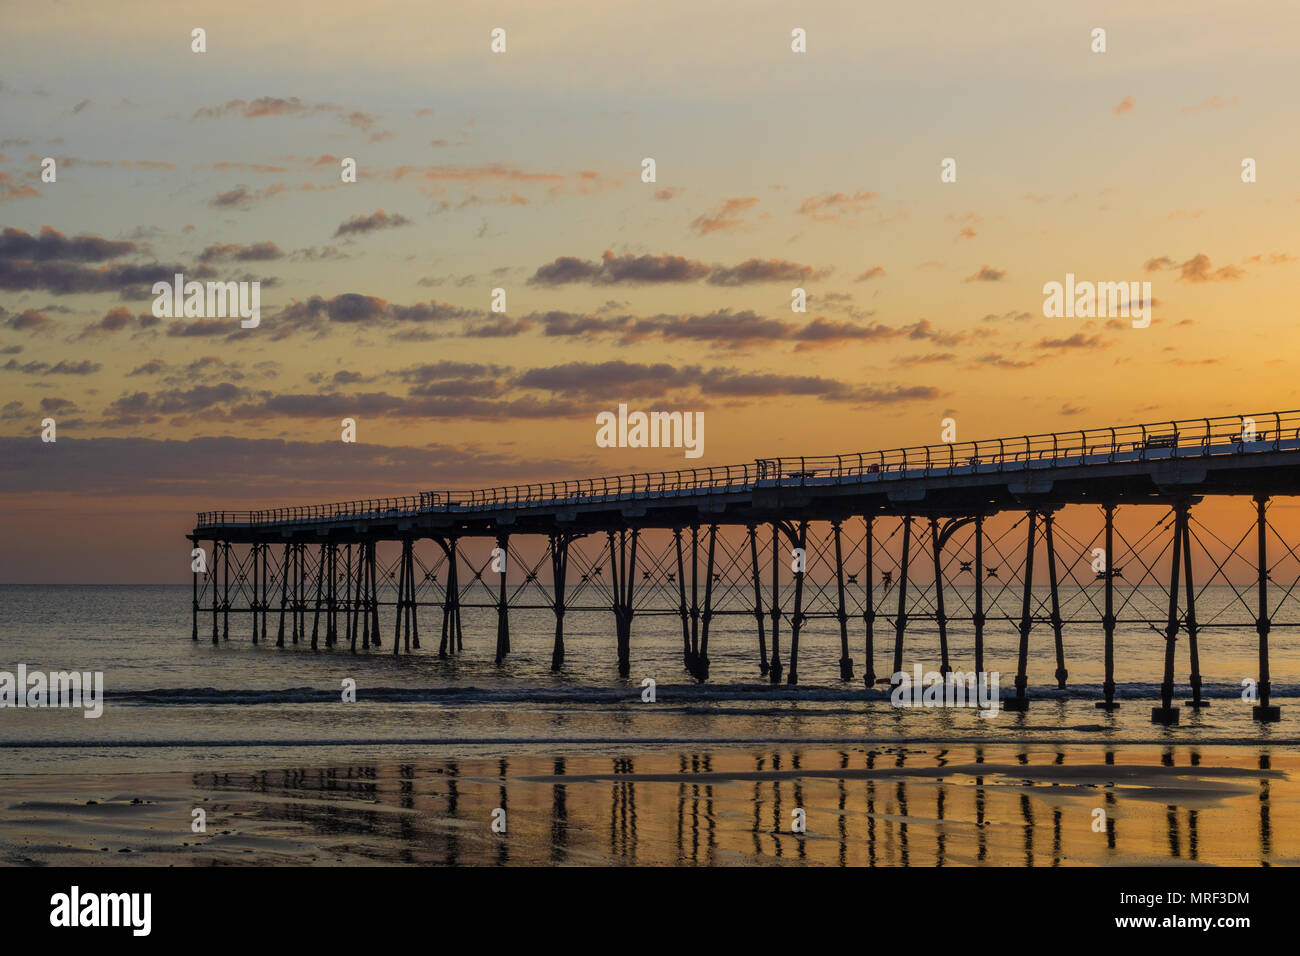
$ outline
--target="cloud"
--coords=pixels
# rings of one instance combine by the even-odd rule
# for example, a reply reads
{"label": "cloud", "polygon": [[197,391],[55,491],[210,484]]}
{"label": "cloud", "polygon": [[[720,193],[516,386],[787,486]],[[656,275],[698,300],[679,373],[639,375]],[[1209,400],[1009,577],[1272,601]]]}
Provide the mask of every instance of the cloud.
{"label": "cloud", "polygon": [[712,211],[696,218],[690,225],[691,229],[702,235],[733,229],[743,225],[745,214],[756,206],[759,201],[757,197],[738,197],[725,200]]}
{"label": "cloud", "polygon": [[22,259],[40,262],[54,261],[99,262],[119,257],[137,251],[136,243],[124,240],[110,240],[94,235],[84,234],[70,238],[46,225],[36,237],[20,229],[7,227],[0,234],[0,260]]}
{"label": "cloud", "polygon": [[236,99],[215,107],[200,108],[193,114],[192,119],[213,119],[234,115],[249,119],[298,114],[309,111],[309,107],[296,97],[260,97],[251,101]]}
{"label": "cloud", "polygon": [[0,306],[0,322],[7,328],[17,331],[22,331],[34,333],[47,330],[52,326],[54,320],[47,315],[34,309],[27,309],[20,313],[5,317],[7,314],[4,308]]}
{"label": "cloud", "polygon": [[971,282],[992,282],[1001,281],[1007,274],[1005,270],[1000,270],[985,264],[978,270],[963,281],[968,283]]}
{"label": "cloud", "polygon": [[797,214],[808,215],[813,221],[840,222],[853,219],[868,209],[874,200],[878,198],[878,193],[867,191],[858,191],[851,194],[840,192],[819,194],[805,199],[797,210]]}
{"label": "cloud", "polygon": [[[356,293],[344,293],[331,298],[313,296],[304,301],[292,301],[264,323],[274,330],[273,337],[279,339],[298,332],[309,332],[318,336],[327,334],[331,323],[352,324],[365,323],[381,327],[407,323],[422,324],[458,319],[474,319],[482,317],[485,313],[435,301],[405,305],[392,304],[382,298]],[[225,331],[231,331],[227,322]]]}
{"label": "cloud", "polygon": [[468,338],[496,338],[513,337],[534,328],[532,322],[525,318],[511,320],[503,315],[491,322],[466,326],[462,334]]}
{"label": "cloud", "polygon": [[269,261],[283,258],[284,254],[274,242],[266,241],[245,245],[237,243],[211,244],[204,249],[198,257],[200,262],[227,261],[249,262],[254,261]]}
{"label": "cloud", "polygon": [[[135,318],[130,310],[120,305],[111,309],[97,322],[85,328],[78,338],[85,338],[98,335],[109,334],[122,330],[132,323]],[[151,315],[145,314],[141,319],[153,319]]]}
{"label": "cloud", "polygon": [[1127,95],[1113,109],[1114,115],[1122,115],[1135,109],[1135,100],[1133,96]]}
{"label": "cloud", "polygon": [[1107,346],[1100,335],[1086,335],[1082,333],[1076,333],[1068,337],[1062,338],[1043,338],[1038,344],[1038,348],[1049,349],[1103,348]]}
{"label": "cloud", "polygon": [[1235,280],[1246,275],[1245,271],[1235,265],[1227,265],[1215,270],[1210,259],[1205,253],[1199,253],[1178,265],[1168,256],[1146,260],[1144,267],[1148,272],[1174,268],[1179,269],[1179,280],[1192,283]]}
{"label": "cloud", "polygon": [[1262,265],[1277,265],[1286,264],[1297,261],[1297,258],[1285,253],[1272,253],[1268,255],[1260,254],[1246,258],[1244,262],[1251,264]]}
{"label": "cloud", "polygon": [[0,201],[6,201],[40,197],[41,193],[35,187],[25,184],[19,184],[12,174],[0,170]]}
{"label": "cloud", "polygon": [[411,225],[413,221],[399,214],[389,215],[380,209],[368,216],[361,215],[345,221],[339,226],[334,234],[335,238],[348,235],[366,234],[377,230]]}
{"label": "cloud", "polygon": [[790,281],[799,282],[824,277],[830,270],[818,271],[812,267],[780,259],[750,259],[733,267],[714,266],[707,282],[712,285],[725,286],[737,286],[776,281]]}
{"label": "cloud", "polygon": [[564,256],[538,268],[528,281],[530,285],[556,286],[575,283],[594,285],[691,283],[707,278],[710,285],[735,286],[772,281],[801,281],[827,274],[811,267],[779,259],[751,259],[731,267],[719,265],[710,266],[701,261],[675,255],[617,255],[607,250],[599,262]]}
{"label": "cloud", "polygon": [[1188,114],[1205,110],[1215,110],[1238,106],[1238,97],[1234,96],[1229,99],[1225,99],[1217,95],[1214,95],[1209,98],[1194,106],[1187,106],[1180,109],[1180,114]]}
{"label": "cloud", "polygon": [[575,362],[553,367],[529,370],[514,380],[517,385],[588,399],[606,400],[663,396],[671,390],[691,388],[703,396],[714,396],[732,399],[800,396],[861,405],[875,405],[934,399],[941,394],[931,386],[861,386],[822,377],[746,371],[721,367],[706,370],[699,366],[649,365],[618,360],[601,363]]}
{"label": "cloud", "polygon": [[869,281],[884,276],[886,273],[882,266],[877,265],[867,269],[856,277],[854,281],[859,283]]}
{"label": "cloud", "polygon": [[678,367],[667,363],[646,364],[613,360],[600,363],[573,362],[546,368],[531,369],[518,376],[513,383],[520,387],[540,389],[559,394],[587,398],[602,398],[621,394],[631,397],[646,397],[663,395],[670,389],[697,384],[701,369],[697,366]]}
{"label": "cloud", "polygon": [[44,362],[32,362],[21,364],[12,359],[4,365],[0,366],[0,370],[18,372],[25,374],[54,375],[65,375],[84,376],[94,374],[102,369],[103,365],[87,360],[75,361],[61,360],[54,365]]}

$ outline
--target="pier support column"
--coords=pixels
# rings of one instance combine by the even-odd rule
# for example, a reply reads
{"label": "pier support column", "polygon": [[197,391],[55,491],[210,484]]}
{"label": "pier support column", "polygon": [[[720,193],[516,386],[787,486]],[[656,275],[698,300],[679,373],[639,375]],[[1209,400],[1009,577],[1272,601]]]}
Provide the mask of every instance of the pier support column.
{"label": "pier support column", "polygon": [[291,566],[292,570],[291,593],[292,644],[297,645],[302,634],[302,626],[304,622],[302,618],[303,602],[302,586],[303,570],[303,545],[296,543],[291,546]]}
{"label": "pier support column", "polygon": [[230,544],[227,540],[223,545],[224,559],[224,580],[222,606],[223,612],[222,638],[228,641],[229,637],[230,591]]}
{"label": "pier support column", "polygon": [[[411,553],[408,558],[407,571],[407,602],[408,612],[411,616],[411,649],[420,650],[420,606],[415,597],[416,580],[415,571],[415,538],[411,538]],[[374,646],[380,646],[380,587],[376,573],[378,562],[374,554],[378,545],[373,540],[370,544],[370,576],[374,581]]]}
{"label": "pier support column", "polygon": [[873,559],[874,544],[873,539],[873,531],[874,517],[868,515],[865,519],[865,556],[864,585],[865,597],[864,610],[865,642],[864,683],[868,690],[873,689],[878,679],[874,668],[874,623],[876,616],[874,608]]}
{"label": "pier support column", "polygon": [[1016,695],[1003,702],[1003,708],[1009,711],[1022,712],[1028,710],[1027,685],[1027,665],[1029,637],[1032,625],[1032,589],[1034,554],[1037,534],[1037,511],[1029,511],[1028,516],[1027,549],[1025,562],[1019,644],[1017,674],[1015,678]]}
{"label": "pier support column", "polygon": [[214,538],[212,545],[212,559],[209,568],[209,587],[212,615],[212,645],[218,645],[220,641],[219,632],[219,600],[218,596],[219,578],[219,554],[222,543]]}
{"label": "pier support column", "polygon": [[984,630],[986,619],[984,611],[983,564],[983,513],[975,516],[975,546],[974,575],[975,579],[974,610],[972,620],[974,631],[974,649],[975,669],[978,674],[984,674]]}
{"label": "pier support column", "polygon": [[690,528],[691,534],[690,548],[691,574],[689,615],[690,619],[690,634],[689,649],[686,664],[687,670],[694,676],[698,674],[700,612],[698,583],[699,561],[699,526],[693,523]]}
{"label": "pier support column", "polygon": [[250,558],[252,577],[252,596],[250,608],[250,615],[252,619],[252,643],[257,646],[259,637],[258,609],[259,605],[259,572],[260,544],[255,542],[251,545]]}
{"label": "pier support column", "polygon": [[497,606],[497,634],[495,663],[501,664],[510,651],[509,624],[507,594],[507,576],[509,545],[509,534],[499,534],[496,539],[497,548],[501,551],[501,566]]}
{"label": "pier support column", "polygon": [[803,556],[799,570],[795,572],[794,602],[791,623],[791,638],[787,684],[791,686],[797,685],[797,673],[800,630],[805,618],[802,610],[806,559],[806,541],[807,521],[800,521],[797,533],[794,537],[794,546],[802,552]]}
{"label": "pier support column", "polygon": [[1258,614],[1256,625],[1259,641],[1259,704],[1253,708],[1253,719],[1263,722],[1274,722],[1280,720],[1280,707],[1270,704],[1270,680],[1268,646],[1268,637],[1271,627],[1267,599],[1268,572],[1266,535],[1267,525],[1266,514],[1267,496],[1260,495],[1254,498],[1257,506],[1258,576]]}
{"label": "pier support column", "polygon": [[345,561],[345,595],[343,608],[345,631],[345,639],[348,643],[351,653],[356,651],[356,618],[355,614],[353,560],[353,544],[348,542]]}
{"label": "pier support column", "polygon": [[[371,618],[372,646],[377,647],[382,646],[379,619],[379,599],[377,569],[377,542],[372,540],[365,546],[365,558],[368,571],[370,598],[368,609]],[[411,611],[412,647],[419,648],[417,621],[415,617],[414,604],[413,564],[408,577],[411,594]]]}
{"label": "pier support column", "polygon": [[780,558],[780,530],[777,523],[773,521],[772,530],[772,599],[771,603],[772,633],[772,653],[769,666],[769,682],[774,686],[780,683],[783,671],[779,651],[779,625],[781,613],[780,608],[779,578]]}
{"label": "pier support column", "polygon": [[569,535],[553,532],[549,535],[550,543],[554,598],[553,609],[555,616],[555,631],[551,667],[552,673],[562,670],[564,659],[563,623],[566,610],[565,605],[565,592],[567,571]]}
{"label": "pier support column", "polygon": [[311,638],[311,649],[314,651],[318,649],[318,643],[319,627],[322,608],[326,563],[326,544],[321,544],[317,567],[313,624]]}
{"label": "pier support column", "polygon": [[760,676],[766,676],[769,668],[767,656],[764,614],[760,576],[759,559],[756,538],[756,526],[750,523],[747,527],[747,532],[750,548],[752,577],[754,589],[754,610],[758,631]]}
{"label": "pier support column", "polygon": [[841,539],[842,523],[841,519],[837,518],[832,521],[835,550],[837,593],[837,619],[839,623],[841,651],[840,666],[840,680],[849,680],[853,679],[853,661],[849,654],[847,624],[848,616],[846,610],[844,575],[844,568]]}
{"label": "pier support column", "polygon": [[704,606],[702,612],[700,641],[696,661],[696,680],[702,682],[707,680],[709,675],[708,640],[713,611],[712,607],[717,525],[712,523],[709,527],[709,536],[706,563],[706,580]]}
{"label": "pier support column", "polygon": [[945,676],[951,672],[947,634],[947,618],[945,612],[943,586],[942,550],[937,518],[932,516],[930,520],[931,541],[936,593],[936,620],[940,644],[940,675]]}
{"label": "pier support column", "polygon": [[1065,689],[1068,675],[1065,665],[1063,643],[1063,624],[1060,607],[1056,558],[1053,538],[1054,516],[1050,511],[1044,514],[1045,543],[1047,547],[1051,614],[1051,623],[1053,630],[1057,668],[1054,675],[1058,684],[1058,689]]}
{"label": "pier support column", "polygon": [[1173,691],[1176,636],[1179,628],[1178,601],[1179,575],[1181,570],[1183,534],[1187,513],[1186,501],[1179,501],[1174,505],[1175,520],[1169,588],[1168,614],[1165,635],[1166,639],[1163,676],[1161,686],[1161,705],[1152,709],[1152,723],[1171,724],[1178,723],[1180,711],[1173,706]]}
{"label": "pier support column", "polygon": [[267,618],[270,601],[270,545],[264,541],[261,545],[262,593],[261,610],[261,634],[264,641],[269,637]]}
{"label": "pier support column", "polygon": [[458,572],[458,539],[453,537],[449,539],[437,539],[448,560],[448,575],[444,599],[442,628],[439,653],[440,657],[463,650],[463,635],[460,611]]}
{"label": "pier support column", "polygon": [[629,536],[627,529],[620,529],[617,533],[617,546],[614,530],[607,531],[611,570],[612,601],[615,617],[618,665],[620,677],[626,679],[630,674],[630,634],[633,615],[633,596],[639,531],[633,527]]}
{"label": "pier support column", "polygon": [[1188,636],[1190,655],[1190,670],[1189,683],[1193,698],[1185,704],[1194,708],[1209,707],[1209,702],[1201,698],[1201,687],[1202,683],[1199,663],[1198,630],[1195,612],[1195,592],[1192,574],[1192,554],[1190,524],[1190,510],[1184,521],[1183,532],[1183,549],[1186,604],[1185,625]]}
{"label": "pier support column", "polygon": [[893,660],[893,669],[891,673],[891,689],[896,676],[903,671],[903,645],[907,616],[907,606],[906,601],[909,571],[912,515],[906,515],[903,520],[903,540],[900,570],[898,610],[895,624],[895,642]]}
{"label": "pier support column", "polygon": [[1114,614],[1114,574],[1113,563],[1114,559],[1113,540],[1115,504],[1108,502],[1104,505],[1105,525],[1104,580],[1104,614],[1102,622],[1104,631],[1104,672],[1103,691],[1106,699],[1096,704],[1097,709],[1114,710],[1120,706],[1114,699],[1115,688],[1114,673],[1114,636],[1116,620]]}
{"label": "pier support column", "polygon": [[690,620],[686,595],[686,578],[684,568],[681,528],[673,528],[677,567],[677,576],[679,595],[679,613],[683,634],[683,664],[688,672],[693,672]]}
{"label": "pier support column", "polygon": [[413,565],[411,558],[412,540],[405,537],[401,542],[401,550],[399,560],[398,585],[395,626],[393,646],[393,654],[398,655],[403,648],[409,653],[411,646],[411,629],[409,596],[411,572]]}
{"label": "pier support column", "polygon": [[334,647],[337,635],[337,594],[336,590],[337,580],[337,544],[331,542],[327,547],[327,557],[326,561],[327,575],[326,610],[326,648]]}
{"label": "pier support column", "polygon": [[[199,572],[192,570],[192,641],[197,642],[198,638],[199,594],[198,588]],[[198,547],[197,541],[191,539],[193,546]]]}
{"label": "pier support column", "polygon": [[284,647],[285,616],[288,603],[288,589],[290,558],[290,545],[286,542],[284,549],[281,578],[281,592],[276,646],[280,648]]}

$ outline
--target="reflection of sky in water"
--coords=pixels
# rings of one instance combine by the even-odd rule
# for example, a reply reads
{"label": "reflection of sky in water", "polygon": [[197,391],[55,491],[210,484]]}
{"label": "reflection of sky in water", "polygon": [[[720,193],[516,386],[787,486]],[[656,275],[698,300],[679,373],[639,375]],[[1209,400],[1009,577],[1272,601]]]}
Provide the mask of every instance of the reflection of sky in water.
{"label": "reflection of sky in water", "polygon": [[[139,777],[46,777],[40,787],[22,778],[5,785],[12,811],[0,826],[0,840],[12,844],[17,833],[35,839],[23,852],[38,857],[54,848],[70,863],[104,845],[132,847],[131,863],[228,860],[287,861],[493,864],[600,863],[674,864],[797,861],[834,865],[922,866],[980,864],[1045,866],[1082,864],[1191,862],[1244,865],[1295,862],[1300,851],[1295,773],[1300,760],[1295,748],[974,746],[958,744],[940,747],[649,747],[613,757],[574,747],[561,754],[423,756],[404,759],[388,749],[361,762],[287,764],[270,759],[257,771],[210,770]],[[196,837],[186,826],[192,806],[205,807],[210,832]],[[507,833],[493,833],[489,824],[498,807],[506,811]],[[797,809],[804,811],[806,833],[791,832]],[[148,798],[143,805],[129,805],[134,793]]]}

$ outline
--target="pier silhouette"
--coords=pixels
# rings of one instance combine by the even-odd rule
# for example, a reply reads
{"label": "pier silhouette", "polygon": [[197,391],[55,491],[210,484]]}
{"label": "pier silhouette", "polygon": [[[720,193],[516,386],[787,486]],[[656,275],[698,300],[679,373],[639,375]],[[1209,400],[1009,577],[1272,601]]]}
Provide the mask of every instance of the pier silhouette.
{"label": "pier silhouette", "polygon": [[[1165,655],[1154,722],[1178,722],[1174,695],[1177,640],[1187,638],[1191,706],[1203,706],[1199,635],[1206,628],[1253,628],[1258,640],[1256,720],[1277,721],[1280,709],[1270,702],[1269,633],[1289,625],[1300,571],[1294,551],[1267,516],[1271,501],[1300,494],[1300,412],[1288,411],[1089,429],[831,456],[757,459],[749,463],[258,510],[201,512],[189,537],[196,548],[211,543],[211,567],[194,574],[192,639],[210,614],[212,643],[229,639],[231,614],[251,616],[252,641],[369,651],[390,642],[393,654],[420,651],[420,608],[441,611],[438,655],[465,653],[464,608],[495,609],[494,660],[501,662],[511,653],[510,611],[526,608],[553,611],[552,670],[565,667],[565,616],[578,611],[614,613],[613,641],[619,674],[628,677],[634,621],[646,615],[677,615],[682,629],[682,667],[698,681],[708,680],[710,625],[721,614],[754,619],[756,670],[772,683],[798,684],[801,631],[812,617],[838,623],[840,679],[855,679],[854,645],[862,647],[862,680],[872,689],[903,669],[908,627],[923,622],[937,630],[940,673],[950,674],[949,629],[969,624],[974,636],[973,672],[985,672],[984,632],[992,619],[1009,623],[1020,631],[1011,710],[1029,707],[1027,659],[1034,629],[1050,630],[1059,689],[1069,680],[1061,634],[1066,626],[1094,625],[1101,630],[1105,675],[1099,707],[1116,708],[1114,637],[1117,625],[1147,625],[1164,635]],[[1198,524],[1195,507],[1207,498],[1235,496],[1250,501],[1247,532],[1233,544]],[[1238,614],[1198,620],[1196,604],[1208,586],[1232,584]],[[1119,510],[1141,512],[1146,532],[1126,535],[1115,520]],[[1019,614],[996,611],[997,599],[1019,594]],[[1193,556],[1214,569],[1203,581],[1193,579]],[[1232,580],[1249,568],[1250,594]],[[849,621],[861,621],[862,634],[851,639]],[[1072,512],[1072,532],[1058,517]]]}

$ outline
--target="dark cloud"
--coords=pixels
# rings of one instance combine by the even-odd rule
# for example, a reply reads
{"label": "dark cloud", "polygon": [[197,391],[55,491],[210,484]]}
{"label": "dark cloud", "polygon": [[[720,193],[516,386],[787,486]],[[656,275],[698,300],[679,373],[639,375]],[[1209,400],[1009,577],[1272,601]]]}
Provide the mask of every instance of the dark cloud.
{"label": "dark cloud", "polygon": [[200,262],[227,261],[247,262],[277,260],[284,257],[284,254],[274,242],[266,241],[245,245],[237,243],[213,244],[206,247],[198,257]]}
{"label": "dark cloud", "polygon": [[129,326],[135,318],[130,310],[122,306],[118,306],[111,309],[97,322],[85,328],[78,338],[84,338],[97,335],[110,334],[121,330]]}
{"label": "dark cloud", "polygon": [[723,286],[737,286],[776,281],[801,282],[824,276],[826,271],[819,272],[812,267],[779,259],[750,259],[734,267],[727,268],[719,266],[714,267],[708,279],[709,284]]}
{"label": "dark cloud", "polygon": [[379,297],[355,293],[344,293],[329,299],[314,295],[307,300],[291,302],[268,321],[274,328],[274,337],[281,338],[297,332],[307,332],[319,335],[327,334],[331,323],[366,323],[378,326],[435,323],[451,320],[475,319],[485,315],[482,311],[463,308],[435,301],[410,305],[394,305]]}
{"label": "dark cloud", "polygon": [[718,265],[710,266],[704,262],[675,255],[617,255],[607,250],[598,263],[566,255],[540,267],[528,281],[533,285],[555,286],[576,283],[595,285],[692,283],[707,278],[711,285],[734,286],[773,281],[800,281],[826,274],[811,267],[778,259],[751,259],[732,267]]}
{"label": "dark cloud", "polygon": [[491,322],[466,326],[462,334],[468,338],[500,338],[516,336],[532,329],[534,324],[526,318],[512,319],[502,316]]}
{"label": "dark cloud", "polygon": [[94,374],[102,369],[102,364],[87,360],[75,361],[61,360],[54,365],[44,362],[29,362],[22,365],[12,359],[0,368],[4,371],[12,371],[28,374],[51,375],[69,375],[84,376]]}
{"label": "dark cloud", "polygon": [[650,365],[613,360],[601,363],[574,362],[545,368],[531,369],[518,376],[513,382],[520,387],[539,389],[561,394],[592,398],[601,398],[613,395],[642,397],[662,395],[670,389],[697,384],[701,370],[698,366],[676,367],[666,363]]}
{"label": "dark cloud", "polygon": [[6,227],[0,235],[0,260],[26,260],[36,262],[64,261],[73,262],[99,262],[120,257],[138,250],[136,243],[124,240],[109,240],[98,236],[83,234],[70,238],[46,225],[36,237],[21,229]]}
{"label": "dark cloud", "polygon": [[412,220],[399,214],[390,215],[380,208],[372,214],[358,216],[341,223],[334,234],[336,238],[341,236],[363,234],[382,229],[401,227],[412,224]]}
{"label": "dark cloud", "polygon": [[27,309],[20,313],[8,316],[5,309],[0,306],[0,321],[6,327],[16,331],[37,332],[49,329],[55,321],[47,315],[34,309]]}

